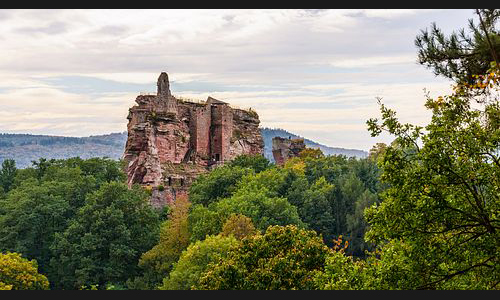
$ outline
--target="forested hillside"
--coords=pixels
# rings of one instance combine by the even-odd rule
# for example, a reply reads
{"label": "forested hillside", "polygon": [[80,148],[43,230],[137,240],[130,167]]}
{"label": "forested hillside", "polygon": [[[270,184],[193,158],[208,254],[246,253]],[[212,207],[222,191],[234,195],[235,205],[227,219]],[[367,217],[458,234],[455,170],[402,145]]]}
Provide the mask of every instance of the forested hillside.
{"label": "forested hillside", "polygon": [[36,161],[41,158],[52,159],[64,159],[74,157],[88,158],[97,157],[108,157],[117,160],[122,156],[126,140],[126,132],[122,133],[115,133],[103,135],[84,137],[70,137],[24,134],[12,134],[0,133],[0,163],[6,159],[15,159],[17,168],[25,168],[31,165],[31,161]]}
{"label": "forested hillside", "polygon": [[[107,157],[112,159],[119,160],[123,154],[127,137],[127,132],[115,133],[85,137],[70,137],[24,134],[12,134],[0,133],[0,164],[6,159],[15,159],[17,168],[23,168],[31,166],[31,162],[41,158],[52,159],[64,159],[74,157],[88,158],[97,157]],[[297,138],[299,136],[282,129],[261,128],[261,133],[265,142],[264,150],[264,154],[270,161],[274,161],[272,154],[272,138],[276,136]],[[359,157],[366,157],[367,152],[359,150],[330,147],[305,139],[305,144],[309,147],[321,149],[326,155],[341,154],[348,156]]]}
{"label": "forested hillside", "polygon": [[[304,138],[304,140],[305,145],[310,148],[318,148],[326,155],[344,155],[348,157],[353,157],[364,158],[369,154],[366,151],[353,149],[348,149],[336,147],[331,147],[320,144],[309,139]],[[291,137],[292,139],[299,138],[303,138],[303,137],[297,135],[289,132],[283,129],[276,129],[263,127],[261,130],[265,145],[264,148],[264,156],[271,161],[275,161],[272,154],[272,138],[276,137],[276,136],[280,137],[287,138]]]}
{"label": "forested hillside", "polygon": [[[277,167],[262,156],[249,156],[245,155],[198,178],[190,189],[189,198],[179,198],[174,205],[158,211],[147,203],[148,190],[137,186],[129,190],[119,161],[101,158],[54,160],[41,159],[26,169],[17,169],[11,160],[5,160],[0,171],[0,250],[22,254],[21,261],[36,261],[37,270],[50,284],[50,289],[83,289],[92,287],[130,289],[169,289],[210,288],[211,281],[202,281],[202,275],[209,270],[208,265],[237,249],[246,237],[261,238],[261,234],[278,235],[276,242],[283,238],[301,239],[299,235],[305,235],[305,244],[287,245],[292,248],[309,247],[307,240],[313,241],[322,253],[313,266],[300,257],[294,258],[301,265],[289,271],[302,273],[301,267],[320,270],[328,251],[342,235],[350,244],[346,252],[361,258],[365,256],[364,250],[374,249],[363,238],[366,226],[362,212],[364,208],[379,201],[377,194],[384,188],[377,180],[379,172],[373,159],[351,159],[341,156],[293,158],[283,167]],[[311,287],[312,281],[300,286],[290,282],[290,287]],[[279,247],[270,251],[289,251]],[[275,271],[271,264],[266,272]],[[282,234],[280,227],[288,225],[285,230]],[[263,244],[258,247],[271,247]]]}

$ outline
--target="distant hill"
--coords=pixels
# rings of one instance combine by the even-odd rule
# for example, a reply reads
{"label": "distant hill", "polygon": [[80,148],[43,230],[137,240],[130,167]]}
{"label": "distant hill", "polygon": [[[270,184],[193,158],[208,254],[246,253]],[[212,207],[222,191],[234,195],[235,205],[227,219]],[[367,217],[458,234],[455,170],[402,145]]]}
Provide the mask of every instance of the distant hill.
{"label": "distant hill", "polygon": [[[335,147],[331,147],[324,145],[318,143],[308,139],[304,139],[305,145],[310,148],[318,148],[326,155],[344,155],[348,157],[353,157],[362,158],[367,157],[368,153],[366,151],[354,149],[348,149]],[[274,163],[274,159],[272,153],[272,138],[278,136],[284,138],[304,138],[297,135],[289,132],[285,130],[281,129],[262,128],[261,130],[265,145],[264,150],[264,156]]]}
{"label": "distant hill", "polygon": [[71,137],[23,134],[0,134],[0,163],[9,158],[14,159],[18,168],[25,168],[32,165],[31,161],[41,158],[52,159],[52,158],[63,159],[78,156],[84,159],[95,157],[108,157],[114,159],[120,159],[123,153],[127,137],[127,132],[115,133],[85,137]]}
{"label": "distant hill", "polygon": [[[25,168],[31,166],[31,162],[43,157],[47,159],[63,159],[78,156],[84,159],[95,157],[108,157],[112,159],[120,159],[124,150],[127,137],[127,132],[115,133],[85,137],[70,137],[41,135],[0,133],[0,164],[6,159],[15,159],[17,168]],[[282,129],[261,128],[265,145],[264,150],[264,154],[270,161],[274,161],[272,154],[272,138],[278,136],[286,138],[290,137],[295,138],[299,136]],[[326,155],[339,154],[361,158],[367,156],[368,152],[360,150],[329,147],[307,139],[305,139],[306,146],[313,148],[320,148]]]}

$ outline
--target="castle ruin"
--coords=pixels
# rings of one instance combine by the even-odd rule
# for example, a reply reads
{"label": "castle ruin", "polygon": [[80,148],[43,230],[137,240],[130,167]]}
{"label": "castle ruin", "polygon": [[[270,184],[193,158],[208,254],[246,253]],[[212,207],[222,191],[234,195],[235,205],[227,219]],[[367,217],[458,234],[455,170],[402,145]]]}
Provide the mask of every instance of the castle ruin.
{"label": "castle ruin", "polygon": [[129,108],[127,131],[128,137],[123,158],[126,163],[126,171],[128,179],[128,185],[138,184],[149,187],[152,193],[151,204],[156,207],[161,207],[173,202],[178,195],[187,195],[189,187],[197,176],[242,154],[263,154],[264,143],[258,126],[260,122],[257,113],[251,110],[234,109],[227,103],[210,97],[204,102],[199,103],[177,99],[171,94],[169,81],[167,73],[163,72],[158,78],[156,95],[138,95],[135,101],[138,105]]}

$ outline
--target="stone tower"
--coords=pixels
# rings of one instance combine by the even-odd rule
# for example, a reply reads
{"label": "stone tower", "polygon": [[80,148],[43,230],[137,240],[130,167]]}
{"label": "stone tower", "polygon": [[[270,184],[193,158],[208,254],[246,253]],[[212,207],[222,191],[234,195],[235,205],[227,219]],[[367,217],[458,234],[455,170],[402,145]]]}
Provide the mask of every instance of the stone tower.
{"label": "stone tower", "polygon": [[158,99],[162,104],[165,108],[165,113],[170,113],[177,114],[177,100],[171,94],[168,75],[166,72],[162,72],[159,77],[157,81],[157,95]]}
{"label": "stone tower", "polygon": [[170,91],[168,74],[166,72],[162,72],[159,77],[157,83],[157,96],[162,97],[166,97],[171,96],[171,92]]}

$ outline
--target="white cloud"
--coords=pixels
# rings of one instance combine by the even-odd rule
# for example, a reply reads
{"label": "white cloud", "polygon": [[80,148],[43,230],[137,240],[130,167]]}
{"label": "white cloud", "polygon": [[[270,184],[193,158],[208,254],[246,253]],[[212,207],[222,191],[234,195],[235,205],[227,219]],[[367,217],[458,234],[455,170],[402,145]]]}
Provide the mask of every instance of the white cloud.
{"label": "white cloud", "polygon": [[346,68],[365,68],[378,66],[391,65],[410,65],[416,63],[416,58],[414,54],[407,54],[405,55],[379,56],[368,57],[350,58],[338,58],[330,62],[333,67]]}
{"label": "white cloud", "polygon": [[0,108],[0,130],[81,136],[126,130],[126,116],[137,94],[148,91],[124,92],[106,91],[104,87],[88,87],[89,92],[68,92],[64,87],[66,76],[83,76],[126,84],[150,85],[150,92],[156,92],[156,79],[161,71],[167,71],[172,82],[172,92],[177,95],[203,100],[210,95],[242,108],[256,108],[264,125],[280,126],[333,146],[367,148],[374,143],[363,126],[367,118],[379,116],[375,96],[381,96],[388,105],[397,110],[403,122],[426,122],[428,115],[424,108],[423,88],[428,88],[438,95],[449,91],[449,83],[433,77],[431,72],[416,64],[416,52],[413,42],[414,36],[434,20],[449,28],[465,27],[472,12],[457,10],[263,10],[14,10],[0,11]]}

